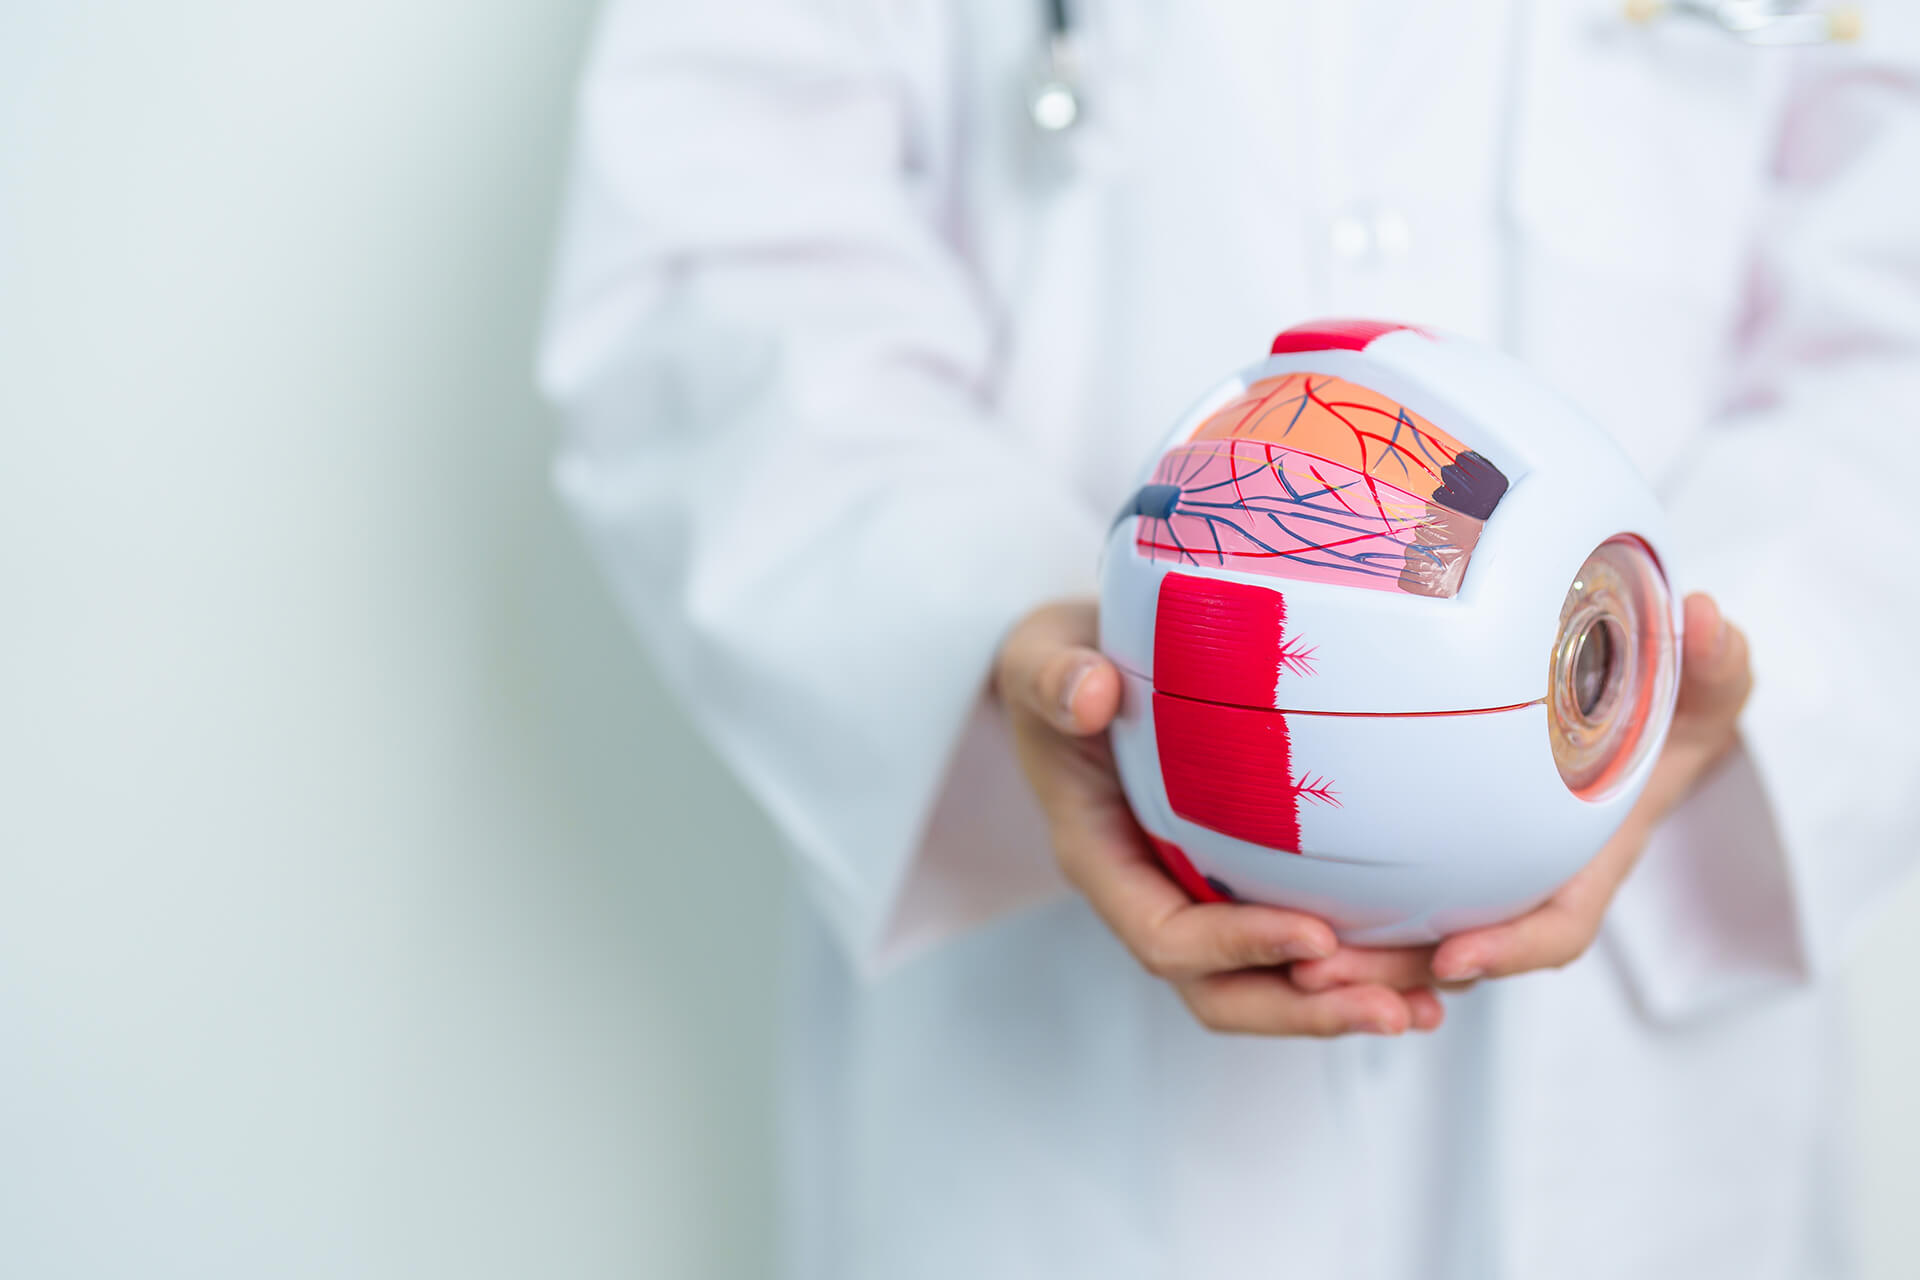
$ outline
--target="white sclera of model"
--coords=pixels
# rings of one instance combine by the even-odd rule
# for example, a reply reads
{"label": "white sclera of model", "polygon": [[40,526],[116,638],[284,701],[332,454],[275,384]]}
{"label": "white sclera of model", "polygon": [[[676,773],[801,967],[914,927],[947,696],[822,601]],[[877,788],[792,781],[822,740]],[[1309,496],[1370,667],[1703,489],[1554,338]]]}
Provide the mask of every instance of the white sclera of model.
{"label": "white sclera of model", "polygon": [[[1228,884],[1237,897],[1307,910],[1328,920],[1346,941],[1370,945],[1419,943],[1517,915],[1540,903],[1592,858],[1625,817],[1643,787],[1666,736],[1677,686],[1682,604],[1654,568],[1650,631],[1656,637],[1652,696],[1602,785],[1578,795],[1557,766],[1550,734],[1556,679],[1580,638],[1560,634],[1570,591],[1595,550],[1623,536],[1648,567],[1659,564],[1666,532],[1658,502],[1630,462],[1602,431],[1514,360],[1471,342],[1404,329],[1375,339],[1365,347],[1274,355],[1226,380],[1182,418],[1140,474],[1146,484],[1165,450],[1186,442],[1205,419],[1261,379],[1298,371],[1336,376],[1394,399],[1500,467],[1510,487],[1487,520],[1457,595],[1446,599],[1151,559],[1136,548],[1136,517],[1119,519],[1108,537],[1101,569],[1101,646],[1122,670],[1126,693],[1111,737],[1126,794],[1144,830],[1181,848],[1198,872]],[[1295,767],[1333,780],[1339,805],[1300,804],[1298,852],[1279,851],[1230,837],[1174,814],[1166,796],[1153,720],[1153,650],[1160,579],[1169,572],[1223,578],[1283,593],[1287,631],[1314,644],[1314,673],[1277,683],[1274,707],[1285,712]]]}

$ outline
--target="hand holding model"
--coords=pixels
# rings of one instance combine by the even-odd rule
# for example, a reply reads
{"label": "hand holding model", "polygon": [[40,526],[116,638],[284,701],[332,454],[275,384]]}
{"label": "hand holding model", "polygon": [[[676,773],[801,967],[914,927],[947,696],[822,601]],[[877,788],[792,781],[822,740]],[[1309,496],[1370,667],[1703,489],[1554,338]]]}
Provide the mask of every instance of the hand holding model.
{"label": "hand holding model", "polygon": [[1338,946],[1332,926],[1307,914],[1254,903],[1196,903],[1163,870],[1127,805],[1105,735],[1120,704],[1121,674],[1097,648],[1096,605],[1091,601],[1056,601],[1032,612],[1011,630],[1001,650],[995,679],[1023,770],[1048,818],[1055,856],[1064,874],[1148,971],[1172,983],[1199,1021],[1212,1030],[1273,1035],[1395,1034],[1438,1027],[1444,1015],[1434,985],[1510,975],[1570,963],[1590,946],[1614,893],[1636,862],[1653,828],[1735,744],[1738,716],[1751,685],[1746,639],[1703,594],[1686,600],[1686,638],[1679,695],[1671,729],[1648,783],[1625,822],[1592,861],[1543,905],[1512,921],[1462,933],[1436,946],[1382,949]]}
{"label": "hand holding model", "polygon": [[[1260,903],[1197,903],[1163,870],[1127,803],[1106,734],[1122,698],[1120,672],[1097,648],[1097,607],[1091,600],[1051,603],[1026,616],[1009,634],[1000,652],[994,684],[1008,715],[1020,764],[1046,814],[1055,856],[1063,873],[1150,974],[1171,982],[1199,1022],[1212,1030],[1258,1034],[1331,1036],[1360,1031],[1389,1035],[1439,1026],[1444,1013],[1426,978],[1414,979],[1404,991],[1366,980],[1307,993],[1289,981],[1285,966],[1293,962],[1335,963],[1342,955],[1332,926],[1310,915]],[[1371,952],[1368,960],[1404,968],[1410,952]]]}
{"label": "hand holding model", "polygon": [[1664,518],[1653,496],[1607,436],[1512,360],[1472,343],[1393,323],[1325,320],[1282,332],[1268,357],[1219,384],[1175,425],[1108,533],[1098,613],[1070,604],[1041,610],[1015,631],[1002,656],[1000,688],[1011,692],[1020,757],[1049,815],[1062,869],[1149,969],[1173,981],[1207,1026],[1280,1032],[1397,1031],[1440,1021],[1432,986],[1566,963],[1582,953],[1654,828],[1731,745],[1748,684],[1744,641],[1704,595],[1679,605],[1668,585]]}

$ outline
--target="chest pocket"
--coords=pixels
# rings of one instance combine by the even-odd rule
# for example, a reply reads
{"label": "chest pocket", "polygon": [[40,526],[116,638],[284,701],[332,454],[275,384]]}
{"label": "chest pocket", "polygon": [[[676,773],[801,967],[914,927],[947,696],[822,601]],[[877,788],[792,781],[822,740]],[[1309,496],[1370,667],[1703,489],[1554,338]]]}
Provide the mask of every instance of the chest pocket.
{"label": "chest pocket", "polygon": [[1764,180],[1766,152],[1785,63],[1782,52],[1750,48],[1698,22],[1673,19],[1638,27],[1623,20],[1617,0],[1535,5],[1522,76],[1512,198],[1515,221],[1538,249],[1651,291],[1701,304],[1724,298],[1736,287],[1751,237],[1755,194]]}
{"label": "chest pocket", "polygon": [[1729,360],[1748,275],[1787,59],[1777,51],[1757,51],[1697,22],[1672,19],[1637,28],[1624,20],[1616,0],[1541,0],[1533,6],[1519,76],[1508,198],[1521,260],[1515,344],[1525,358],[1612,432],[1649,480],[1661,485],[1684,460],[1693,435],[1725,406]]}

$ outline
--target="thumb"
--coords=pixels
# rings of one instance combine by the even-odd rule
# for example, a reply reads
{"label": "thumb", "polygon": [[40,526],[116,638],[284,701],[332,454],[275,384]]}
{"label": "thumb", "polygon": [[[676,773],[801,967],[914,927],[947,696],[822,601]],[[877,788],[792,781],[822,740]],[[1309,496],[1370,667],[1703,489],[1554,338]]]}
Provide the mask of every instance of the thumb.
{"label": "thumb", "polygon": [[1006,704],[1035,715],[1064,734],[1086,736],[1104,731],[1118,712],[1121,684],[1118,670],[1094,646],[1097,641],[1097,613],[1091,601],[1045,605],[1019,622],[1003,643],[996,674],[1000,695]]}
{"label": "thumb", "polygon": [[1694,593],[1685,600],[1685,638],[1683,644],[1679,709],[1690,714],[1714,714],[1731,719],[1744,704],[1752,686],[1747,639],[1741,631],[1726,620],[1713,599],[1704,593]]}

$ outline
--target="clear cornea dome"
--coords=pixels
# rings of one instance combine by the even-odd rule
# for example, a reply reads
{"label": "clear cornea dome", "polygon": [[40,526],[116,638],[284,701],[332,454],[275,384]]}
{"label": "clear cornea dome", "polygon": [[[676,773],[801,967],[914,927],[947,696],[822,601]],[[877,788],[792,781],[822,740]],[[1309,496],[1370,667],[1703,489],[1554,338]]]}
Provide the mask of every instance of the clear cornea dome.
{"label": "clear cornea dome", "polygon": [[1583,563],[1565,598],[1551,655],[1547,698],[1551,747],[1558,771],[1569,789],[1584,800],[1603,799],[1639,765],[1651,740],[1647,728],[1673,695],[1677,659],[1670,622],[1670,592],[1658,564],[1642,540],[1625,534],[1602,543]]}

